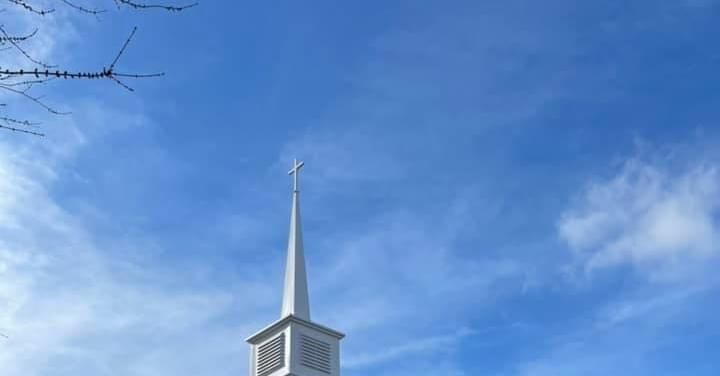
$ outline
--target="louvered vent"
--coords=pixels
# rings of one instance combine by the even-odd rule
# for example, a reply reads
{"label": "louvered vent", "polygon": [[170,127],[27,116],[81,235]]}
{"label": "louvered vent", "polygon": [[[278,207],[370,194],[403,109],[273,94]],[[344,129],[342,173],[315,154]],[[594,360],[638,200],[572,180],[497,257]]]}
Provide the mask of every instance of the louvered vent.
{"label": "louvered vent", "polygon": [[331,374],[331,348],[330,344],[302,334],[301,339],[301,352],[300,363],[304,366],[329,374]]}
{"label": "louvered vent", "polygon": [[257,353],[257,376],[266,376],[283,367],[285,360],[285,334],[283,333],[260,346]]}

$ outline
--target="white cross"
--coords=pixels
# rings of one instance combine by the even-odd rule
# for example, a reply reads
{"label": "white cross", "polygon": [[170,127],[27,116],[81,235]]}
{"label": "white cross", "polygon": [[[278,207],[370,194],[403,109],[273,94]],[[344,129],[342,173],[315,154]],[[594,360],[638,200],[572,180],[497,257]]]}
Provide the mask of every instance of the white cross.
{"label": "white cross", "polygon": [[298,192],[298,176],[300,168],[304,166],[304,162],[298,162],[295,158],[293,162],[293,167],[289,170],[288,175],[293,175],[294,181],[294,186],[293,190],[294,192]]}

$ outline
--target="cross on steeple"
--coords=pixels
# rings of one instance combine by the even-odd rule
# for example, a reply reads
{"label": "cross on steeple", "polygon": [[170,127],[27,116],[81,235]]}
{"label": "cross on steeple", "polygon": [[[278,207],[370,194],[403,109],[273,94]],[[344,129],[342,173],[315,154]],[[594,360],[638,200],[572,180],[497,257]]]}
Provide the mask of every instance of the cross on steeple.
{"label": "cross on steeple", "polygon": [[297,192],[299,191],[298,180],[299,170],[304,166],[304,162],[298,162],[298,160],[294,159],[293,163],[293,167],[288,171],[288,175],[292,175],[293,177],[293,192]]}

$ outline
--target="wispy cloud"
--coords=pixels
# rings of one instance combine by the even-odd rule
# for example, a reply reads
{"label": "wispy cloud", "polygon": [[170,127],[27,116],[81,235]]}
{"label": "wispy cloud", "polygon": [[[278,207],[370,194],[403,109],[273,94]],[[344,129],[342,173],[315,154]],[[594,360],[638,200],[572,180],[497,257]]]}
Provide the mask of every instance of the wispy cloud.
{"label": "wispy cloud", "polygon": [[[150,232],[109,238],[93,230],[95,219],[112,217],[112,213],[101,212],[90,199],[74,198],[72,211],[57,186],[77,179],[91,185],[74,166],[75,158],[90,146],[123,132],[134,125],[150,123],[143,113],[91,99],[79,101],[71,96],[59,96],[54,102],[63,105],[75,104],[73,116],[50,117],[53,132],[44,140],[21,138],[7,132],[0,135],[0,327],[5,336],[0,343],[0,373],[4,376],[28,376],[48,374],[140,375],[213,373],[219,375],[236,373],[245,366],[246,357],[238,357],[231,345],[243,344],[243,338],[260,324],[258,314],[268,302],[267,286],[255,280],[234,279],[231,286],[214,285],[201,266],[169,267],[148,254],[147,246],[156,238]],[[36,57],[60,63],[69,60],[65,50],[74,36],[73,24],[66,15],[57,14],[45,18],[39,36],[26,46]],[[37,18],[24,12],[10,23],[20,28],[33,26]],[[240,322],[223,322],[227,315],[242,317]]]}
{"label": "wispy cloud", "polygon": [[346,357],[343,361],[345,366],[349,368],[355,368],[368,366],[386,362],[402,357],[430,352],[434,353],[451,351],[454,346],[467,337],[478,333],[474,330],[463,328],[452,334],[423,338],[411,338],[406,343],[399,345],[385,347],[382,351],[365,354],[353,354]]}
{"label": "wispy cloud", "polygon": [[[651,375],[665,372],[669,374],[712,374],[716,366],[713,362],[684,362],[677,357],[685,350],[686,341],[702,341],[720,329],[712,320],[706,301],[717,298],[716,282],[712,288],[682,287],[659,291],[655,288],[637,289],[628,296],[616,298],[590,316],[563,328],[563,332],[550,334],[540,342],[535,358],[518,363],[513,368],[513,374],[528,376],[553,376],[624,374]],[[701,330],[697,328],[698,323],[704,323]],[[704,356],[701,351],[699,358]]]}
{"label": "wispy cloud", "polygon": [[716,287],[718,281],[710,280],[707,286],[694,286],[673,288],[661,291],[642,291],[629,297],[620,298],[601,309],[596,318],[594,327],[600,330],[606,330],[614,326],[621,325],[634,320],[646,320],[650,317],[660,316],[666,321],[670,318],[677,317],[678,313],[687,310],[685,306],[694,301],[704,293]]}
{"label": "wispy cloud", "polygon": [[[253,314],[252,306],[236,301],[230,290],[203,287],[203,280],[182,278],[167,270],[136,262],[113,249],[113,240],[97,238],[83,227],[83,219],[65,210],[51,194],[51,187],[56,178],[56,170],[64,161],[55,154],[43,155],[43,148],[24,148],[1,143],[0,162],[0,274],[0,324],[9,338],[1,343],[0,360],[3,375],[38,375],[53,369],[57,372],[72,372],[82,369],[97,374],[118,373],[143,375],[146,369],[160,370],[180,366],[174,356],[180,353],[193,354],[198,346],[197,338],[213,339],[221,336],[223,341],[239,343],[250,328],[241,329],[231,324],[219,326],[211,321],[231,312],[243,315]],[[226,353],[221,347],[208,352],[206,359],[189,358],[183,367],[201,366],[187,362],[199,362],[208,367],[216,359]],[[262,286],[235,284],[234,291],[248,298],[255,292],[262,295]],[[160,338],[175,345],[156,348],[152,343]],[[252,302],[265,301],[258,296]],[[122,364],[117,362],[128,358],[132,359]]]}
{"label": "wispy cloud", "polygon": [[[677,362],[675,355],[688,341],[703,340],[705,333],[694,330],[695,323],[708,321],[708,307],[716,305],[707,302],[718,294],[718,280],[712,271],[720,254],[718,218],[720,178],[714,148],[706,149],[701,142],[687,146],[677,144],[661,149],[645,145],[636,156],[625,161],[610,177],[594,178],[564,211],[558,223],[558,234],[570,250],[574,265],[584,272],[594,274],[630,266],[640,278],[633,279],[626,276],[623,284],[612,283],[612,293],[605,292],[607,286],[593,278],[584,288],[599,294],[588,313],[551,334],[546,341],[548,350],[540,352],[536,359],[520,363],[515,370],[517,374],[532,376],[555,375],[656,374],[660,372],[695,374],[707,374],[712,366]],[[713,324],[706,324],[704,331],[714,333],[719,329]]]}
{"label": "wispy cloud", "polygon": [[713,160],[706,160],[701,156],[676,167],[671,167],[668,160],[647,161],[641,157],[628,160],[616,175],[606,180],[593,181],[574,204],[566,210],[558,224],[559,235],[568,245],[588,271],[626,263],[653,278],[670,278],[686,276],[709,259],[717,257],[720,253],[720,229],[717,218],[719,208],[720,176],[717,163]]}
{"label": "wispy cloud", "polygon": [[[437,351],[441,345],[450,350],[456,343],[476,333],[463,327],[473,318],[477,319],[488,306],[504,297],[521,291],[524,279],[523,265],[502,257],[491,257],[478,249],[473,249],[474,257],[463,256],[458,245],[458,228],[468,224],[468,218],[452,207],[439,212],[427,213],[411,211],[378,214],[372,223],[363,224],[361,231],[351,229],[329,233],[334,235],[309,248],[324,256],[321,262],[311,263],[309,269],[314,301],[315,319],[345,331],[349,335],[344,341],[344,361],[352,374],[359,374],[391,360],[423,354],[440,362],[450,362],[453,352]],[[401,373],[410,371],[414,362],[402,362],[403,366],[392,368]],[[453,320],[444,320],[451,315]]]}

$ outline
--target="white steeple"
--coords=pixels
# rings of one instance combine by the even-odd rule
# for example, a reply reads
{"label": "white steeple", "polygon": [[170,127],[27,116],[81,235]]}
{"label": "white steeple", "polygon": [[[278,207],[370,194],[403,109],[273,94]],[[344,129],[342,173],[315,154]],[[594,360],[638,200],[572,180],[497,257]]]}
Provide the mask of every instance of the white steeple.
{"label": "white steeple", "polygon": [[289,174],[293,176],[292,204],[281,315],[280,319],[246,339],[251,347],[250,353],[249,370],[250,376],[340,376],[339,341],[344,337],[342,333],[310,321],[309,304],[299,205],[298,172],[305,164],[295,160]]}
{"label": "white steeple", "polygon": [[292,202],[285,274],[281,315],[281,319],[287,316],[291,315],[304,320],[310,321],[309,302],[303,245],[302,232],[299,204],[298,173],[305,163],[294,160],[293,167],[287,174],[293,175],[294,181],[294,186],[292,194]]}

